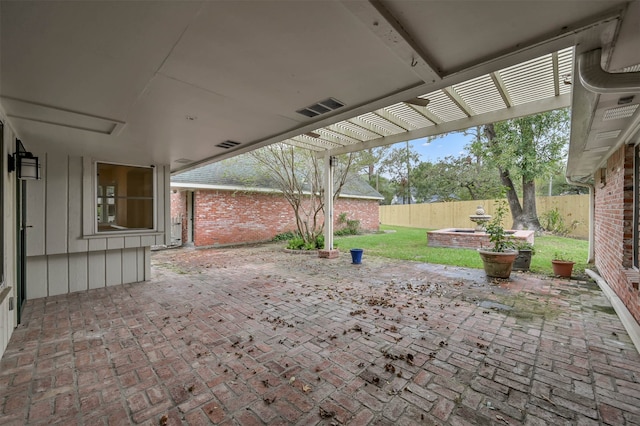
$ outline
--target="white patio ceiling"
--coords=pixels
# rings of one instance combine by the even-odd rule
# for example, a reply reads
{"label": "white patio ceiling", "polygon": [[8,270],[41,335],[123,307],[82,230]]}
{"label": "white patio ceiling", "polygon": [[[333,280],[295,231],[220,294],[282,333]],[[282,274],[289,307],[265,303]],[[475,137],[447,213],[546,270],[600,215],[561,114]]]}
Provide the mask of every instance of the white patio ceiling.
{"label": "white patio ceiling", "polygon": [[[572,55],[603,48],[603,65],[614,64],[613,70],[640,63],[638,21],[640,0],[543,1],[533,0],[422,1],[388,0],[106,1],[0,1],[0,105],[9,123],[27,146],[125,163],[169,164],[174,173],[234,156],[280,141],[337,154],[447,132],[569,105],[576,82]],[[577,173],[596,167],[605,150],[590,156],[581,155],[590,147],[572,143],[570,164]],[[344,105],[319,116],[298,113],[310,107],[322,110],[318,103],[332,98]],[[599,99],[591,99],[575,121],[589,123]],[[416,105],[415,98],[428,99],[427,106]],[[592,127],[584,128],[583,138],[589,138]]]}

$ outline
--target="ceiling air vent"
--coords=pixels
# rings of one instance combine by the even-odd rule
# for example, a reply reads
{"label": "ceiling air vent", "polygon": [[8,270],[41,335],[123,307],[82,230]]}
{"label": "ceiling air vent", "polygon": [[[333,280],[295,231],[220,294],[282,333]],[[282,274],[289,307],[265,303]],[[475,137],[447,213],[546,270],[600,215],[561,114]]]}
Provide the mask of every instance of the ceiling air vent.
{"label": "ceiling air vent", "polygon": [[296,112],[302,115],[309,117],[315,117],[319,115],[327,113],[342,107],[345,105],[343,103],[333,98],[329,98],[319,102],[297,111]]}
{"label": "ceiling air vent", "polygon": [[631,117],[635,112],[638,107],[638,103],[634,105],[627,105],[619,107],[608,109],[605,112],[603,116],[603,121],[607,121],[612,120],[627,118]]}
{"label": "ceiling air vent", "polygon": [[629,66],[627,67],[622,69],[622,72],[626,73],[631,72],[639,72],[640,70],[640,64],[635,64],[637,65]]}
{"label": "ceiling air vent", "polygon": [[611,130],[613,131],[608,131],[596,134],[595,140],[602,140],[614,138],[618,137],[621,132],[621,130]]}
{"label": "ceiling air vent", "polygon": [[187,164],[193,162],[193,160],[184,158],[179,158],[181,159],[173,160],[177,163],[183,164]]}
{"label": "ceiling air vent", "polygon": [[227,149],[240,145],[240,143],[238,142],[228,140],[226,141],[216,145],[216,147]]}

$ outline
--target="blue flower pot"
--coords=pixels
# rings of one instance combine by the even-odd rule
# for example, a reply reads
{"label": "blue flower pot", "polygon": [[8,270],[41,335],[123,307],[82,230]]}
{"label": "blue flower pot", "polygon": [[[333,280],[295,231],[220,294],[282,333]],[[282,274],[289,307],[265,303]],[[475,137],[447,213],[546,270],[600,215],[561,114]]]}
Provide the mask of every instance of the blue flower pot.
{"label": "blue flower pot", "polygon": [[362,261],[363,249],[359,249],[355,248],[357,249],[350,249],[350,251],[352,258],[352,263],[355,264],[361,264]]}

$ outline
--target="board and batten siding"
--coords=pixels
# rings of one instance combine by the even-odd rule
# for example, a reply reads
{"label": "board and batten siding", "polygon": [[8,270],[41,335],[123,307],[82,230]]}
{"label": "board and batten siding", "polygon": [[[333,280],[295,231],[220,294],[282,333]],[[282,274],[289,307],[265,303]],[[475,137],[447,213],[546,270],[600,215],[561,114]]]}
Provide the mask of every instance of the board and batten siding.
{"label": "board and batten siding", "polygon": [[[0,140],[0,176],[2,187],[0,193],[3,198],[3,208],[0,214],[4,230],[0,260],[3,264],[4,275],[0,281],[0,357],[2,356],[17,323],[17,309],[15,309],[17,296],[16,275],[16,249],[17,243],[15,198],[16,200],[16,173],[8,173],[8,156],[15,152],[15,134],[11,128],[6,122],[6,118],[0,110],[0,119],[3,123],[3,134]],[[13,298],[13,310],[9,305]]]}
{"label": "board and batten siding", "polygon": [[169,219],[169,166],[156,166],[156,231],[131,234],[98,234],[93,233],[95,204],[94,183],[94,159],[51,152],[40,154],[42,166],[40,181],[27,181],[27,248],[26,297],[30,299],[57,295],[109,286],[146,280],[150,278],[150,246],[167,244],[167,231],[170,227]]}

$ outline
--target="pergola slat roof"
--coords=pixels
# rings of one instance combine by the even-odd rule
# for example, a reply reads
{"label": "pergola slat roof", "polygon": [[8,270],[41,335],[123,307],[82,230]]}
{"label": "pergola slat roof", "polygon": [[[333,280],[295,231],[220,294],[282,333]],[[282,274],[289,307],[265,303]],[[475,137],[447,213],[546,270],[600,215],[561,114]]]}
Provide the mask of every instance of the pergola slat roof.
{"label": "pergola slat roof", "polygon": [[[524,110],[529,114],[570,105],[571,80],[574,48],[571,47],[451,86],[419,96],[429,101],[426,106],[414,105],[410,101],[398,103],[317,129],[302,136],[286,139],[285,143],[318,151],[341,153],[363,149],[362,143],[369,142],[364,147],[379,146],[420,137],[420,132],[425,136],[461,130],[480,124],[522,116]],[[525,110],[514,108],[523,105],[529,106]],[[318,137],[308,136],[315,133]]]}

